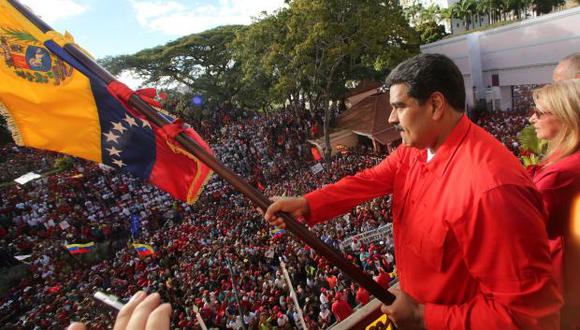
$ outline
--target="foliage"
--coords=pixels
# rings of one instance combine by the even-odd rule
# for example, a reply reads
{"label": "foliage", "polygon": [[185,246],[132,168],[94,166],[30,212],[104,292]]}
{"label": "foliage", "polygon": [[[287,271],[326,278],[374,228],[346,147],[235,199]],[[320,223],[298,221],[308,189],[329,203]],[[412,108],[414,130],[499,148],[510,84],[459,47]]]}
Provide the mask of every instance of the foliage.
{"label": "foliage", "polygon": [[[242,71],[242,86],[240,96],[236,101],[242,106],[260,109],[268,109],[275,103],[283,104],[288,98],[287,91],[298,91],[299,81],[289,78],[294,73],[290,71],[290,58],[287,47],[286,38],[288,31],[287,21],[289,13],[287,9],[282,9],[275,15],[267,16],[252,24],[246,29],[239,32],[232,44],[234,60],[240,63]],[[282,70],[286,75],[281,77]]]}
{"label": "foliage", "polygon": [[441,10],[439,7],[433,4],[426,8],[419,2],[416,2],[404,9],[404,15],[415,27],[420,36],[422,44],[431,43],[441,39],[446,36],[445,26],[441,24],[445,19],[449,19],[451,14],[450,9]]}
{"label": "foliage", "polygon": [[135,54],[105,58],[99,62],[114,74],[118,74],[125,70],[130,70],[145,80],[144,84],[152,84],[158,86],[171,86],[175,87],[175,83],[179,83],[187,87],[191,93],[201,95],[205,105],[209,107],[222,107],[232,102],[232,100],[240,90],[239,81],[241,77],[240,63],[233,61],[231,49],[229,45],[234,39],[238,31],[245,27],[237,25],[219,27],[210,30],[180,38],[165,45],[143,50]]}
{"label": "foliage", "polygon": [[531,11],[534,11],[537,16],[551,12],[555,8],[564,5],[565,0],[461,0],[453,4],[448,8],[442,9],[440,12],[442,19],[447,20],[457,19],[463,21],[465,30],[473,29],[476,25],[474,23],[484,19],[490,24],[502,21],[513,21],[532,16]]}
{"label": "foliage", "polygon": [[534,128],[530,125],[528,125],[519,133],[518,138],[521,147],[521,159],[525,167],[531,166],[538,165],[545,154],[546,153],[548,144],[546,140],[538,139]]}
{"label": "foliage", "polygon": [[239,34],[236,43],[238,59],[242,64],[245,80],[256,78],[264,91],[268,90],[266,97],[275,102],[287,102],[294,108],[306,101],[315,110],[325,110],[325,135],[330,121],[330,104],[342,98],[346,91],[346,82],[351,80],[380,79],[397,64],[408,57],[418,52],[419,39],[417,33],[409,27],[400,8],[394,2],[363,0],[359,1],[337,0],[289,0],[289,6],[273,15],[265,18]]}
{"label": "foliage", "polygon": [[443,25],[439,25],[434,21],[429,21],[417,26],[417,30],[420,35],[422,44],[432,43],[441,39],[445,37],[447,34]]}
{"label": "foliage", "polygon": [[54,164],[54,168],[60,170],[66,170],[72,168],[73,164],[73,160],[71,157],[65,156],[64,157],[60,157],[55,160]]}
{"label": "foliage", "polygon": [[550,13],[554,7],[562,6],[565,2],[565,0],[533,0],[533,3],[534,9],[538,15]]}
{"label": "foliage", "polygon": [[[127,69],[145,79],[145,83],[174,88],[176,82],[188,87],[187,91],[173,98],[174,111],[185,117],[193,118],[232,106],[267,111],[276,107],[288,106],[297,110],[308,105],[312,111],[325,111],[325,133],[330,121],[330,104],[336,104],[345,96],[347,81],[380,80],[396,65],[419,51],[420,35],[408,25],[400,8],[394,1],[358,0],[289,0],[286,7],[269,15],[265,13],[249,26],[224,26],[178,39],[165,45],[143,50],[135,54],[106,58],[100,61],[111,73],[118,74]],[[189,100],[195,95],[200,95],[204,100],[203,105],[193,106]],[[436,28],[429,27],[424,33],[438,32]]]}

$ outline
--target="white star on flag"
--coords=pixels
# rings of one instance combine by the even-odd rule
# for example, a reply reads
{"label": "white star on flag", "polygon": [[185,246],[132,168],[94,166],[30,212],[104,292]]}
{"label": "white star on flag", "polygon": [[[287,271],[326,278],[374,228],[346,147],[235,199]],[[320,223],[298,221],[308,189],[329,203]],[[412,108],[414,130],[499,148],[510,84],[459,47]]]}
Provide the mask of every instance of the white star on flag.
{"label": "white star on flag", "polygon": [[105,149],[108,151],[109,151],[109,155],[112,156],[116,156],[121,157],[120,152],[121,154],[121,150],[116,149],[114,146],[110,148]]}
{"label": "white star on flag", "polygon": [[123,123],[119,122],[117,123],[111,123],[113,124],[113,128],[111,129],[115,130],[119,131],[118,132],[122,134],[126,130],[128,130],[121,124]]}
{"label": "white star on flag", "polygon": [[108,133],[103,133],[103,135],[107,137],[107,142],[115,141],[113,142],[118,143],[117,139],[120,137],[116,135],[111,131]]}
{"label": "white star on flag", "polygon": [[147,120],[141,119],[142,123],[142,127],[147,127],[151,129],[152,128],[150,124]]}
{"label": "white star on flag", "polygon": [[129,116],[130,115],[126,114],[124,119],[123,120],[129,124],[131,126],[138,126],[138,125],[134,118]]}
{"label": "white star on flag", "polygon": [[113,159],[112,162],[113,163],[119,167],[120,168],[126,165],[122,160]]}

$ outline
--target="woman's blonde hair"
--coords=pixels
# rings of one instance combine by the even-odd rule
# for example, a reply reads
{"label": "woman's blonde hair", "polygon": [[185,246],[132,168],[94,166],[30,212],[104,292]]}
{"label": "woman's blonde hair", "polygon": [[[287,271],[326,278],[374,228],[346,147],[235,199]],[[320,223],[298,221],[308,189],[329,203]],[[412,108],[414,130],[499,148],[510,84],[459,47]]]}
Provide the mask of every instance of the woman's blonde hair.
{"label": "woman's blonde hair", "polygon": [[533,95],[534,102],[540,111],[550,113],[559,119],[562,124],[560,130],[554,138],[549,141],[547,154],[544,161],[545,165],[550,165],[574,153],[579,149],[580,133],[580,79],[573,79],[569,80],[557,82],[547,85],[539,89],[534,90]]}

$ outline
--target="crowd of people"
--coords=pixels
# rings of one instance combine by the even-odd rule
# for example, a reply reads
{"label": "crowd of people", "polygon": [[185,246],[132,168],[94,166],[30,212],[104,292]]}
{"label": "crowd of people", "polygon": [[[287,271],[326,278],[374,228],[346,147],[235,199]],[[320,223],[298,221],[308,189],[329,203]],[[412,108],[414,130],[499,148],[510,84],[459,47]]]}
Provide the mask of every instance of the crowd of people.
{"label": "crowd of people", "polygon": [[518,135],[521,130],[529,124],[529,114],[525,113],[501,112],[497,112],[495,113],[486,113],[478,119],[477,124],[493,135],[499,140],[513,153],[517,156],[520,156],[520,143],[518,140]]}
{"label": "crowd of people", "polygon": [[22,175],[32,171],[39,173],[41,173],[51,169],[54,164],[55,154],[51,152],[35,150],[24,148],[20,148],[12,144],[8,144],[0,147],[0,163],[2,163],[2,170],[0,173],[0,183],[10,181]]}
{"label": "crowd of people", "polygon": [[[300,328],[297,311],[280,267],[281,260],[287,265],[308,329],[324,328],[346,317],[355,306],[369,302],[368,294],[308,247],[288,234],[274,237],[271,230],[252,204],[215,175],[208,184],[200,200],[191,206],[172,200],[169,195],[139,180],[81,160],[75,160],[73,168],[23,186],[2,187],[0,206],[0,249],[14,256],[28,255],[30,275],[9,290],[0,301],[0,316],[7,328],[42,329],[49,328],[62,329],[72,321],[82,321],[93,329],[111,328],[115,313],[104,308],[91,297],[98,290],[126,299],[139,290],[160,293],[163,301],[170,302],[174,309],[172,322],[175,328],[191,328],[196,325],[195,306],[208,326],[241,330],[244,323],[252,329],[279,329]],[[241,111],[201,122],[196,128],[205,136],[219,159],[269,196],[299,195],[379,163],[385,154],[375,154],[363,146],[335,155],[322,172],[315,174],[308,169],[314,163],[306,140],[316,134],[317,118],[306,111],[298,112],[290,111],[268,114]],[[338,247],[340,242],[354,235],[375,229],[390,222],[390,199],[380,198],[355,208],[349,215],[333,222],[319,225],[312,229],[327,244]],[[345,257],[372,275],[382,285],[387,286],[395,272],[392,246],[386,240],[369,244],[354,242]],[[5,181],[30,170],[47,169],[58,155],[7,145],[2,150],[9,152],[8,159],[0,164],[0,171]],[[512,151],[518,151],[515,136],[525,121],[524,117],[495,113],[480,120],[480,124],[497,137]],[[102,260],[91,260],[68,254],[65,244],[94,242],[107,252]],[[140,258],[129,241],[150,244],[156,252],[152,257]],[[131,233],[131,216],[140,218],[140,234]]]}
{"label": "crowd of people", "polygon": [[[192,307],[196,306],[208,326],[238,329],[245,323],[253,328],[294,328],[298,326],[297,312],[279,266],[282,259],[286,264],[309,328],[326,327],[345,315],[331,312],[335,303],[357,306],[356,294],[366,302],[365,293],[307,246],[286,234],[281,237],[272,237],[271,229],[247,200],[217,177],[211,179],[199,201],[191,206],[172,200],[169,195],[139,180],[81,160],[75,160],[73,168],[23,186],[12,185],[3,189],[0,215],[3,219],[0,235],[0,248],[13,256],[29,255],[30,276],[13,287],[0,302],[3,319],[10,328],[63,328],[72,320],[85,321],[90,328],[109,328],[114,320],[113,313],[102,308],[91,296],[98,290],[126,299],[139,289],[157,292],[174,307],[174,326],[189,329],[197,323]],[[303,172],[313,163],[307,143],[313,123],[306,112],[298,119],[293,112],[269,115],[255,115],[211,122],[215,132],[208,138],[218,158],[270,196],[303,192],[377,163],[381,158],[362,147],[336,156],[322,173]],[[331,225],[320,226],[314,230],[327,243],[337,247],[341,240],[385,224],[390,216],[385,212],[386,198],[354,209],[351,216]],[[358,244],[356,250],[349,251],[347,257],[388,284],[393,269],[392,250],[384,244]],[[65,244],[95,242],[108,258],[94,260],[70,255],[65,248]],[[149,243],[155,250],[154,256],[141,259],[127,241]],[[52,164],[58,155],[27,151],[22,154],[33,160]],[[133,216],[140,218],[141,231],[137,237],[131,237],[130,227]],[[9,144],[8,148],[17,152],[24,149]]]}

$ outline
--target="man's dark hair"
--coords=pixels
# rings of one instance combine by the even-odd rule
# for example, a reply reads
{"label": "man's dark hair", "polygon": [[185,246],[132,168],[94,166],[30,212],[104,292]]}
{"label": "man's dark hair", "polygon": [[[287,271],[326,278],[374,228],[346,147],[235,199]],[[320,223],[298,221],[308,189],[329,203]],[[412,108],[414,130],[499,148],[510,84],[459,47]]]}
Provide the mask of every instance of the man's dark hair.
{"label": "man's dark hair", "polygon": [[466,97],[463,77],[458,67],[454,64],[452,60],[441,54],[419,54],[399,64],[388,76],[385,83],[386,87],[398,84],[407,84],[409,88],[408,95],[416,99],[422,104],[428,99],[431,94],[437,91],[443,94],[448,102],[456,111],[463,112],[465,109],[465,101]]}

